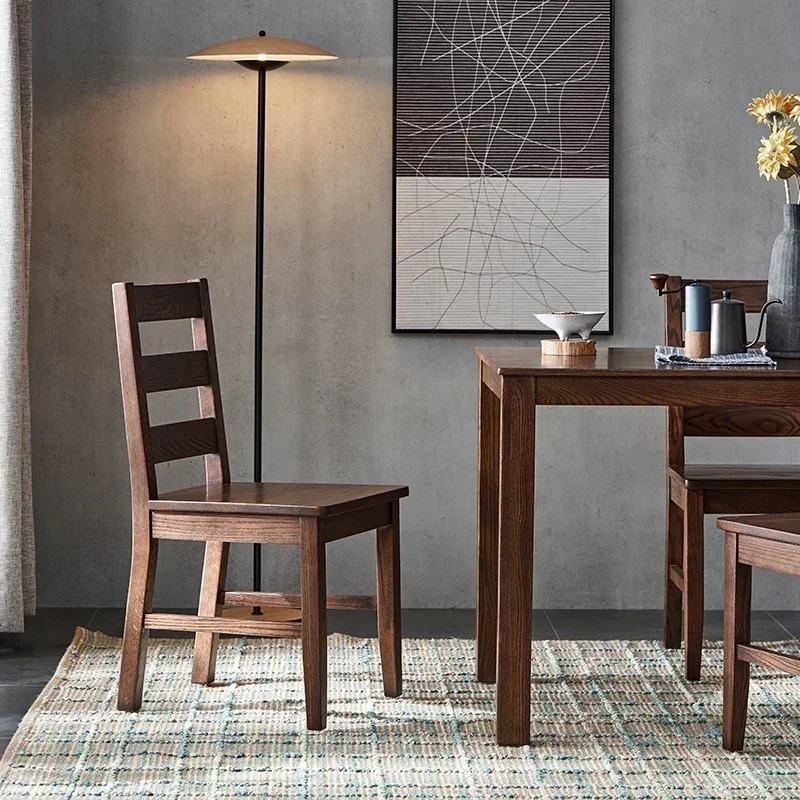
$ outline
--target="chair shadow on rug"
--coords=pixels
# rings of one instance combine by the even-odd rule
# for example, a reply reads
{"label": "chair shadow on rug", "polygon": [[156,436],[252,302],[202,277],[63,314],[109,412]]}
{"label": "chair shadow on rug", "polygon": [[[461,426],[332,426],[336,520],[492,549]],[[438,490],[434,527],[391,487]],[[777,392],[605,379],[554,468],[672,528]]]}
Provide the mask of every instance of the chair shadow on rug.
{"label": "chair shadow on rug", "polygon": [[[409,494],[406,486],[231,482],[208,287],[206,279],[184,283],[148,285],[114,284],[113,297],[131,480],[133,541],[130,580],[123,639],[117,705],[120,710],[137,711],[141,706],[149,630],[188,631],[196,633],[191,682],[201,685],[214,683],[219,635],[301,637],[307,728],[323,730],[327,717],[327,608],[377,611],[384,695],[398,697],[402,688],[401,660],[399,500]],[[291,545],[300,547],[300,594],[235,591],[225,589],[230,542]],[[160,539],[206,542],[198,615],[152,613],[158,546]],[[373,529],[377,531],[377,596],[328,595],[326,588],[326,544]],[[193,350],[143,356],[140,336],[141,323],[191,319]],[[200,418],[154,426],[150,424],[147,394],[197,387]],[[158,491],[156,464],[203,456],[207,478],[205,485],[164,493]],[[260,607],[301,608],[302,621],[262,621]],[[223,606],[256,607],[253,615],[237,618],[222,616]]]}

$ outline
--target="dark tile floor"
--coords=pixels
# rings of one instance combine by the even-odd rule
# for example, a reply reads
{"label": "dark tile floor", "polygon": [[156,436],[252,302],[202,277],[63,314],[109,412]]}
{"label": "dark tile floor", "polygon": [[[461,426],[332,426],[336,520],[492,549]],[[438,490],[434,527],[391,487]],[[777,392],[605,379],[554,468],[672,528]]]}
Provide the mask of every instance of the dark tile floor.
{"label": "dark tile floor", "polygon": [[[0,754],[4,751],[20,720],[51,676],[78,626],[117,636],[122,634],[123,610],[114,608],[43,608],[29,622],[25,633],[0,637],[0,653],[11,647],[11,654],[0,656]],[[654,610],[628,611],[604,610],[534,610],[534,639],[659,639],[661,634],[661,612]],[[474,611],[462,609],[408,609],[403,612],[404,636],[409,638],[472,637],[474,633]],[[800,637],[800,612],[787,611],[763,612],[753,613],[752,630],[754,640],[773,640]],[[374,612],[330,611],[329,630],[359,636],[376,636]],[[708,639],[722,639],[722,612],[707,612],[705,616],[705,633]]]}

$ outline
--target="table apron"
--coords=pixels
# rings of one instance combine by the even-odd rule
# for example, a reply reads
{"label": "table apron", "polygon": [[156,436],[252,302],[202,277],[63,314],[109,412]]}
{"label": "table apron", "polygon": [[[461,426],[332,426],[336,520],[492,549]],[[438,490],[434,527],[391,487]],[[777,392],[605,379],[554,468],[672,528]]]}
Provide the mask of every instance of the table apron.
{"label": "table apron", "polygon": [[595,377],[564,377],[536,376],[536,403],[540,405],[651,406],[723,406],[800,407],[800,375],[792,378],[758,377],[743,379],[711,377],[637,377],[633,376]]}

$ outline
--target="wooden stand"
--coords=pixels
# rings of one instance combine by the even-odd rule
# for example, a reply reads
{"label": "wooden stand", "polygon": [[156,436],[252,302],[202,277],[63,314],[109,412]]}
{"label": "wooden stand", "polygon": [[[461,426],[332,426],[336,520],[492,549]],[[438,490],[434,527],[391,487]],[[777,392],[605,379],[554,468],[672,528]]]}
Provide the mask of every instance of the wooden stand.
{"label": "wooden stand", "polygon": [[541,339],[541,349],[542,355],[575,357],[592,356],[596,355],[596,344],[595,340],[586,340],[578,339],[562,341],[558,339]]}

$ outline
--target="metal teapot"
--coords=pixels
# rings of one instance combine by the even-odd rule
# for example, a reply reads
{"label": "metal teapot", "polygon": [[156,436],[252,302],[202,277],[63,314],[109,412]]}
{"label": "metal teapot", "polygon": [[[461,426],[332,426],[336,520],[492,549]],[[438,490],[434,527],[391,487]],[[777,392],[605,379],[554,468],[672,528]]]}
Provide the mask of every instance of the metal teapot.
{"label": "metal teapot", "polygon": [[722,299],[711,302],[711,332],[710,347],[712,356],[745,352],[750,347],[754,346],[759,340],[767,310],[772,304],[782,304],[782,300],[774,299],[767,301],[761,309],[757,333],[753,341],[748,343],[746,331],[746,307],[744,302],[731,298],[731,291],[722,291]]}

